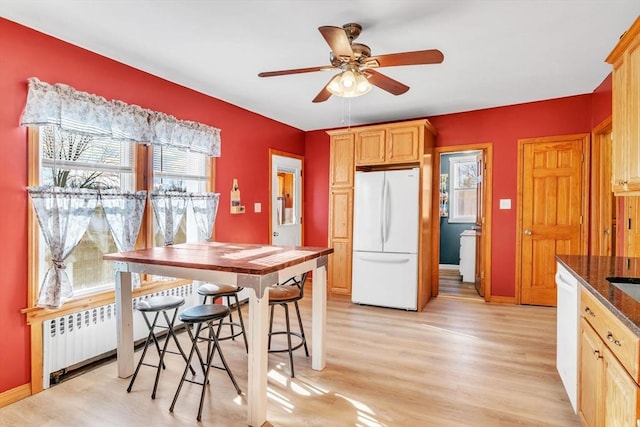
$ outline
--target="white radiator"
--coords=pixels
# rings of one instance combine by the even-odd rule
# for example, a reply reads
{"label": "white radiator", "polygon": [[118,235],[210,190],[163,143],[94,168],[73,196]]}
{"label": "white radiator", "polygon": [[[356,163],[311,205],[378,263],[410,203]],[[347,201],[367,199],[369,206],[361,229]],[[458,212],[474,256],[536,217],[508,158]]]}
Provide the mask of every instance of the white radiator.
{"label": "white radiator", "polygon": [[[50,387],[50,378],[52,373],[72,367],[76,367],[89,363],[115,351],[117,340],[115,309],[115,304],[110,304],[47,320],[43,322],[43,385],[45,389]],[[185,304],[179,308],[179,312],[188,307],[198,304],[199,297],[192,287],[196,284],[190,284],[135,298],[132,303],[134,307],[138,300],[158,295],[177,295],[185,298]],[[148,329],[140,312],[134,309],[133,323],[135,341],[145,339],[148,334]],[[165,325],[164,317],[160,315],[158,324]],[[175,326],[180,324],[177,317]]]}

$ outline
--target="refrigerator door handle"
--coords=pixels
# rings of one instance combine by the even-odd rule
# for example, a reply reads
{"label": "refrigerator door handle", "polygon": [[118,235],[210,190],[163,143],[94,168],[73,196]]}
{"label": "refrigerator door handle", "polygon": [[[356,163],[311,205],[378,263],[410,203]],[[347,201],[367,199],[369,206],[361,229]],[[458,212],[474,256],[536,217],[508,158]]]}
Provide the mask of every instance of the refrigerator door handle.
{"label": "refrigerator door handle", "polygon": [[386,179],[383,179],[381,199],[380,208],[380,220],[381,242],[383,245],[386,240],[387,236],[386,235],[385,225],[386,221],[386,210],[387,198],[386,194],[387,190],[387,184]]}
{"label": "refrigerator door handle", "polygon": [[385,210],[383,218],[384,226],[384,238],[383,243],[387,242],[389,236],[389,232],[391,216],[391,212],[390,193],[391,189],[388,182],[385,177],[384,185],[385,191],[385,197],[384,208]]}

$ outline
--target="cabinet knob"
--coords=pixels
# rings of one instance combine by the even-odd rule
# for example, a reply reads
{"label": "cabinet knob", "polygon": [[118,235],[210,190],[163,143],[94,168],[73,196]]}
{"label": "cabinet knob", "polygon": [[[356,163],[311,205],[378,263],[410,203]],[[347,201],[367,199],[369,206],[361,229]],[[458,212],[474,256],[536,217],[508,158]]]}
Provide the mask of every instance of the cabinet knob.
{"label": "cabinet knob", "polygon": [[596,355],[596,359],[602,359],[603,357],[600,353],[600,351],[598,350],[594,350],[593,353],[595,357]]}
{"label": "cabinet knob", "polygon": [[616,339],[610,331],[608,331],[607,336],[607,340],[612,343],[619,347],[621,346],[621,342],[620,341]]}
{"label": "cabinet knob", "polygon": [[584,309],[585,313],[586,313],[592,317],[595,317],[595,313],[588,307],[584,307],[586,308]]}

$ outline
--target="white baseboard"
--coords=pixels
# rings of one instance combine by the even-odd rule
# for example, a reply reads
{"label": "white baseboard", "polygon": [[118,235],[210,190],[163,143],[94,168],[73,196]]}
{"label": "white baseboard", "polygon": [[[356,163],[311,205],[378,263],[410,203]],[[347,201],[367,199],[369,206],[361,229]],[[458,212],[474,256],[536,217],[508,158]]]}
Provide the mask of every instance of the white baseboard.
{"label": "white baseboard", "polygon": [[439,264],[439,269],[444,270],[459,270],[459,265],[445,264]]}

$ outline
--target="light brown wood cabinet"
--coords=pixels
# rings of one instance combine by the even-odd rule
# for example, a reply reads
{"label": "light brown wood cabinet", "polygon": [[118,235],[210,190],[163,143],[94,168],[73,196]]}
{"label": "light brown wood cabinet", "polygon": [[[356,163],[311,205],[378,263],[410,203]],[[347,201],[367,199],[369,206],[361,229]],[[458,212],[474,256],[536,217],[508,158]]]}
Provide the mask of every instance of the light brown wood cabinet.
{"label": "light brown wood cabinet", "polygon": [[612,171],[612,189],[616,195],[640,194],[640,16],[624,35],[606,60],[613,66],[612,78],[613,90],[612,116],[613,120]]}
{"label": "light brown wood cabinet", "polygon": [[330,294],[343,295],[351,295],[352,230],[354,170],[354,134],[349,133],[331,135],[330,146],[330,186],[329,209],[329,231],[328,242],[335,252],[329,256],[328,273],[328,288]]}
{"label": "light brown wood cabinet", "polygon": [[418,274],[418,309],[421,310],[431,296],[431,258],[430,254],[432,157],[432,152],[436,131],[426,119],[407,122],[366,126],[342,130],[328,131],[330,138],[330,187],[328,241],[334,252],[329,258],[327,286],[329,295],[351,297],[352,263],[352,244],[354,185],[354,174],[357,169],[368,170],[382,170],[394,167],[421,167],[421,181],[420,198],[421,214],[418,257],[421,261]]}
{"label": "light brown wood cabinet", "polygon": [[583,288],[581,292],[581,314],[579,364],[579,384],[578,413],[583,425],[589,427],[612,426],[635,426],[640,415],[640,388],[638,384],[638,337],[614,317],[612,313],[608,310]]}
{"label": "light brown wood cabinet", "polygon": [[413,163],[420,163],[423,153],[424,130],[425,126],[424,121],[419,121],[360,128],[355,132],[355,166],[360,166]]}

